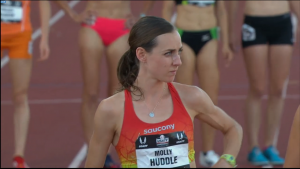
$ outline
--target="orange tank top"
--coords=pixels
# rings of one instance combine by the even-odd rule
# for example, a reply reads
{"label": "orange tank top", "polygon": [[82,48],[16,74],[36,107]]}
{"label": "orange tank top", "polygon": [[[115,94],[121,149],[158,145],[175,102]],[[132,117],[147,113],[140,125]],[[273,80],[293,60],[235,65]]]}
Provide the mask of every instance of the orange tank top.
{"label": "orange tank top", "polygon": [[12,34],[13,34],[25,31],[31,31],[32,29],[30,18],[30,1],[6,1],[6,3],[1,4],[1,35]]}
{"label": "orange tank top", "polygon": [[123,168],[180,168],[190,168],[190,164],[194,159],[194,153],[195,155],[194,146],[193,123],[180,98],[175,88],[172,83],[168,83],[169,88],[173,102],[173,113],[171,117],[163,122],[152,124],[141,121],[136,115],[133,107],[131,95],[129,91],[125,90],[125,108],[122,128],[119,140],[116,148],[121,164]]}

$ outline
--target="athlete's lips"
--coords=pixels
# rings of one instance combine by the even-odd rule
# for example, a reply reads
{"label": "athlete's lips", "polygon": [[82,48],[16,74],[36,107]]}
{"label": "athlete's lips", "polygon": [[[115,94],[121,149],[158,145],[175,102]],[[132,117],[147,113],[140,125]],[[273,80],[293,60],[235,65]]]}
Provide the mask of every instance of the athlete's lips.
{"label": "athlete's lips", "polygon": [[169,71],[171,72],[171,73],[175,75],[177,71],[178,70]]}

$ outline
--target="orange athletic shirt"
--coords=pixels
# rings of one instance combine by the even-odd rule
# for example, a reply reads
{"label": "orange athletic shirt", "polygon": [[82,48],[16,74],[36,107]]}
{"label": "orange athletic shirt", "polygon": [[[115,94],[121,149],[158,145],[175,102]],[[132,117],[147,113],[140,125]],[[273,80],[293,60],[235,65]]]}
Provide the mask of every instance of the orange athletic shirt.
{"label": "orange athletic shirt", "polygon": [[168,83],[169,88],[173,102],[173,113],[171,117],[163,122],[151,124],[141,121],[136,115],[133,107],[131,95],[129,91],[125,90],[125,107],[123,124],[118,144],[116,145],[116,149],[123,168],[173,168],[177,167],[184,168],[190,168],[190,164],[194,159],[194,153],[195,155],[194,146],[193,123],[180,98],[175,88],[172,83]]}
{"label": "orange athletic shirt", "polygon": [[2,4],[1,5],[1,35],[13,34],[18,33],[25,31],[31,31],[32,29],[30,18],[30,1],[6,1],[6,3]]}

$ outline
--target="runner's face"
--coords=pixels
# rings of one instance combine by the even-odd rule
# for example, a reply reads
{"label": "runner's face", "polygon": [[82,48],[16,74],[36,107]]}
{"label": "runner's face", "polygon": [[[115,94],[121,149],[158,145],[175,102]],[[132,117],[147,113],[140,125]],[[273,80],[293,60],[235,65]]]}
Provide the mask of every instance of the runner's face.
{"label": "runner's face", "polygon": [[180,57],[180,56],[182,49],[182,45],[180,36],[177,31],[173,31],[172,33],[169,33],[161,35],[157,37],[157,45],[152,51],[147,58],[147,66],[149,71],[152,75],[154,77],[161,81],[170,82],[174,81],[177,69],[182,63]]}

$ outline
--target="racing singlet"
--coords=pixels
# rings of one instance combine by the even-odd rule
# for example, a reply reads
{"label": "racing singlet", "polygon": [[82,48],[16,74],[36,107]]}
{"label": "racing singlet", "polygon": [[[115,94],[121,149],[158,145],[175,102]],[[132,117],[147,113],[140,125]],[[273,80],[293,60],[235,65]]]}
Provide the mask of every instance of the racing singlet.
{"label": "racing singlet", "polygon": [[125,89],[125,107],[123,124],[118,144],[115,146],[122,166],[124,168],[190,168],[190,163],[194,161],[194,153],[195,155],[194,146],[193,123],[180,98],[175,88],[172,83],[168,83],[169,88],[173,102],[173,113],[171,117],[163,122],[151,124],[141,121],[135,114],[132,102],[131,94]]}
{"label": "racing singlet", "polygon": [[31,31],[32,29],[30,19],[30,1],[6,1],[5,3],[1,3],[1,35],[12,34],[13,34],[25,31]]}

